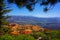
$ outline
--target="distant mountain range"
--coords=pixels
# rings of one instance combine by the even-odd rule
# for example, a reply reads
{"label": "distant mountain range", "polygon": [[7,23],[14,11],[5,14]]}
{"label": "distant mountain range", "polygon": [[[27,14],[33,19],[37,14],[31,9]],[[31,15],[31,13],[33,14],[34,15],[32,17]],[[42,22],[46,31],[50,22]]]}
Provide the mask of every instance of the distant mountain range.
{"label": "distant mountain range", "polygon": [[45,28],[54,29],[59,30],[60,28],[60,18],[57,17],[56,19],[56,17],[52,18],[41,18],[29,16],[11,16],[11,18],[8,18],[7,21],[11,23],[15,23],[22,24],[26,24],[37,25],[41,26]]}

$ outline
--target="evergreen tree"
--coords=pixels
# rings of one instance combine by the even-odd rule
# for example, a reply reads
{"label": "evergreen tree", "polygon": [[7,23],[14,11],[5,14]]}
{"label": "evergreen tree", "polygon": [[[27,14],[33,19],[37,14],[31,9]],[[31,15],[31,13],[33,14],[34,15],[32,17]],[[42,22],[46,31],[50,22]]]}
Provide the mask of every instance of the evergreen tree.
{"label": "evergreen tree", "polygon": [[5,5],[4,0],[0,0],[0,31],[2,27],[2,26],[6,21],[6,16],[5,18],[4,14],[7,14],[5,13],[12,11],[9,9],[5,9]]}

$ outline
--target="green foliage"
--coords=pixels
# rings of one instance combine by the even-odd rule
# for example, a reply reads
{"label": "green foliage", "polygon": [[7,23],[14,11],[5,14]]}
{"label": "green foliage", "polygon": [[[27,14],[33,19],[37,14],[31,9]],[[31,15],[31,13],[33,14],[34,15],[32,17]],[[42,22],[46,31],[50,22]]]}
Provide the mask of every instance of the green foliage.
{"label": "green foliage", "polygon": [[9,35],[10,34],[6,34],[2,36],[1,35],[0,40],[14,40],[14,37]]}
{"label": "green foliage", "polygon": [[32,35],[37,39],[39,37],[45,37],[47,36],[43,33],[39,32],[36,32]]}
{"label": "green foliage", "polygon": [[[0,40],[35,40],[39,37],[42,37],[42,40],[60,40],[60,31],[53,30],[52,29],[49,33],[45,34],[41,32],[34,32],[34,34],[33,35],[21,34],[16,36],[10,35],[7,33],[4,35],[0,36]],[[4,27],[3,29],[5,29]]]}
{"label": "green foliage", "polygon": [[60,38],[59,34],[60,36],[60,31],[58,30],[51,30],[50,32],[46,34],[49,39],[50,40],[59,40]]}
{"label": "green foliage", "polygon": [[21,40],[19,39],[24,40],[35,40],[33,36],[29,35],[25,35],[21,34],[22,35],[17,36],[16,40]]}
{"label": "green foliage", "polygon": [[7,13],[11,11],[11,9],[7,9],[2,11],[3,13]]}
{"label": "green foliage", "polygon": [[3,34],[8,33],[8,27],[2,27],[2,31],[5,33]]}
{"label": "green foliage", "polygon": [[12,10],[5,8],[7,9],[4,9],[5,7],[6,6],[4,1],[6,0],[0,0],[0,29],[1,31],[2,25],[6,23],[6,19],[4,18],[4,14],[6,14],[6,13],[11,11]]}
{"label": "green foliage", "polygon": [[2,36],[1,35],[0,40],[35,40],[34,37],[33,37],[30,35],[23,35],[23,34],[16,36],[12,36],[8,34],[6,34]]}
{"label": "green foliage", "polygon": [[60,36],[58,35],[60,35],[60,31],[58,30],[52,30],[48,32],[48,30],[46,33],[40,32],[34,32],[33,37],[35,37],[37,40],[38,37],[42,37],[42,40],[60,40]]}
{"label": "green foliage", "polygon": [[50,33],[51,38],[55,39],[53,38],[60,39],[60,35],[59,37],[60,33],[60,31],[58,30],[52,30]]}

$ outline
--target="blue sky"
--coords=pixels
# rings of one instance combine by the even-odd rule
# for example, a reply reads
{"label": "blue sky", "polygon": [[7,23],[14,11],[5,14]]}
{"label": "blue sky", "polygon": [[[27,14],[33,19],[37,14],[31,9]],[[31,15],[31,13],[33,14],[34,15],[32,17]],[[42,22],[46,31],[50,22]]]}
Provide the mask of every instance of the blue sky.
{"label": "blue sky", "polygon": [[55,7],[51,9],[47,12],[44,12],[43,9],[43,7],[37,4],[36,5],[33,11],[30,12],[29,10],[24,7],[23,8],[19,8],[14,4],[6,4],[11,7],[12,11],[6,14],[6,15],[15,16],[28,16],[41,17],[60,17],[60,3],[58,3],[54,6]]}

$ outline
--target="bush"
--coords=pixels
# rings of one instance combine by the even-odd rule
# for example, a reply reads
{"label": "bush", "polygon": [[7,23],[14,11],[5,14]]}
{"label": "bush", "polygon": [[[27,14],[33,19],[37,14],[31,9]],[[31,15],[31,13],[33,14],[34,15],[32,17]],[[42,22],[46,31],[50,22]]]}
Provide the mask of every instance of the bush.
{"label": "bush", "polygon": [[40,32],[36,32],[33,34],[33,38],[34,36],[37,40],[38,37],[46,37],[46,35],[44,33]]}
{"label": "bush", "polygon": [[1,35],[0,40],[14,40],[14,37],[9,35],[10,34],[6,34],[2,36]]}
{"label": "bush", "polygon": [[6,34],[2,36],[1,35],[0,40],[35,40],[35,38],[33,36],[29,35],[23,35],[23,34],[16,36],[12,36],[8,34]]}
{"label": "bush", "polygon": [[2,27],[2,31],[5,33],[9,32],[8,31],[8,27]]}
{"label": "bush", "polygon": [[51,30],[50,32],[45,35],[47,36],[49,40],[60,40],[60,36],[58,35],[60,35],[60,31],[58,30]]}

